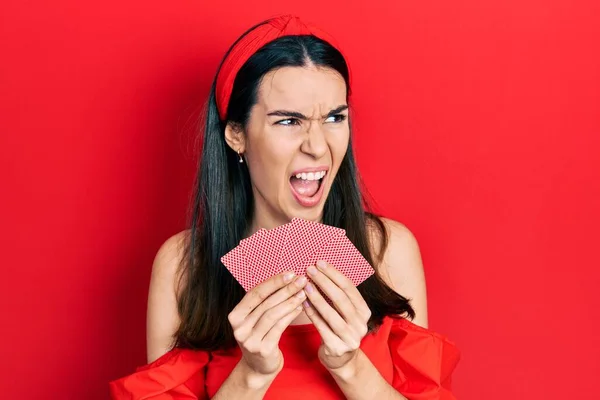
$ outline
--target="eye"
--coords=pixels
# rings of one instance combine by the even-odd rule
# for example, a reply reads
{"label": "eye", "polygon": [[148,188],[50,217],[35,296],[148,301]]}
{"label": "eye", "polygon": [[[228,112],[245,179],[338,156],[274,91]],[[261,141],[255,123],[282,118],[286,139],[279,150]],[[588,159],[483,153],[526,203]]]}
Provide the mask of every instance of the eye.
{"label": "eye", "polygon": [[280,120],[274,123],[277,125],[290,126],[295,125],[299,125],[300,123],[301,122],[297,119],[295,118],[287,118],[289,119]]}
{"label": "eye", "polygon": [[325,122],[341,123],[348,117],[344,114],[335,114],[337,115],[333,115],[327,118]]}

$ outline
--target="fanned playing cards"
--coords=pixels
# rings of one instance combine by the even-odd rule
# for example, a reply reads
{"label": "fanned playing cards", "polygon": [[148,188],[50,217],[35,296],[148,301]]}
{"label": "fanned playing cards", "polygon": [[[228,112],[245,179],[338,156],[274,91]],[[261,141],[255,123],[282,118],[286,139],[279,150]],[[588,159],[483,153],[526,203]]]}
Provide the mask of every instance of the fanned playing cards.
{"label": "fanned playing cards", "polygon": [[327,225],[294,217],[291,222],[269,230],[261,229],[248,238],[242,240],[240,244],[222,257],[221,261],[246,291],[275,275],[287,271],[294,271],[298,276],[305,275],[307,266],[315,265],[318,260],[326,260],[347,277],[357,286],[373,274],[375,270],[361,254],[347,237],[345,230]]}

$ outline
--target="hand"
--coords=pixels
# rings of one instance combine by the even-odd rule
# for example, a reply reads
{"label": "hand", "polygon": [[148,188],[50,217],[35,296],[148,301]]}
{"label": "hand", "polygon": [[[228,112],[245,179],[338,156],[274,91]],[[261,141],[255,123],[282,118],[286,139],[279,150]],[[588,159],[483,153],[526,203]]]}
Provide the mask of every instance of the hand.
{"label": "hand", "polygon": [[294,278],[294,272],[287,272],[273,277],[258,285],[247,293],[227,317],[233,329],[234,336],[242,351],[242,361],[253,371],[264,376],[275,375],[280,371],[283,365],[283,357],[279,347],[279,342],[281,335],[285,329],[302,311],[301,303],[307,297],[303,290],[308,280],[304,277]]}
{"label": "hand", "polygon": [[335,370],[346,366],[350,361],[355,359],[361,342],[368,331],[367,323],[371,315],[371,311],[358,290],[351,281],[331,265],[323,261],[319,261],[316,268],[312,266],[307,268],[307,273],[311,279],[333,303],[335,308],[331,306],[312,284],[308,283],[305,288],[308,298],[304,303],[305,312],[319,332],[322,338],[322,344],[319,349],[319,358],[322,364],[330,370]]}

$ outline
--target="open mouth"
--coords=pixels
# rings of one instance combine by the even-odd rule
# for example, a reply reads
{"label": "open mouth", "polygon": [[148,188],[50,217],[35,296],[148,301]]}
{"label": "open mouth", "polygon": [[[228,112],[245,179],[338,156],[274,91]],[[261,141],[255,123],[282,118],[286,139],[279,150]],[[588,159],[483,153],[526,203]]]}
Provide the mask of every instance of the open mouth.
{"label": "open mouth", "polygon": [[308,207],[316,205],[321,199],[323,192],[323,183],[328,172],[326,168],[316,171],[298,173],[290,177],[290,185],[292,193],[297,201],[303,206]]}
{"label": "open mouth", "polygon": [[313,197],[319,190],[322,184],[324,178],[327,172],[325,171],[321,171],[317,172],[301,173],[295,175],[290,178],[290,182],[292,187],[299,195],[307,197]]}

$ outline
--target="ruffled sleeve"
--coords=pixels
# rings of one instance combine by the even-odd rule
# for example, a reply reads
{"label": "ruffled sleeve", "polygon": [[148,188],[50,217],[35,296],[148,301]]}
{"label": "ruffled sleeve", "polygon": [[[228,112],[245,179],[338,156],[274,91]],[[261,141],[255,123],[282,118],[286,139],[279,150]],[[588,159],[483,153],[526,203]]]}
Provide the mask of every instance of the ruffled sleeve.
{"label": "ruffled sleeve", "polygon": [[451,391],[452,373],[460,359],[460,352],[454,343],[442,335],[419,326],[405,319],[394,319],[390,330],[389,343],[394,368],[393,387],[410,400],[457,400]]}
{"label": "ruffled sleeve", "polygon": [[150,364],[137,368],[136,372],[132,374],[109,383],[111,400],[192,400],[203,400],[208,399],[204,385],[205,373],[205,367],[209,360],[209,356],[207,352],[175,348]]}

